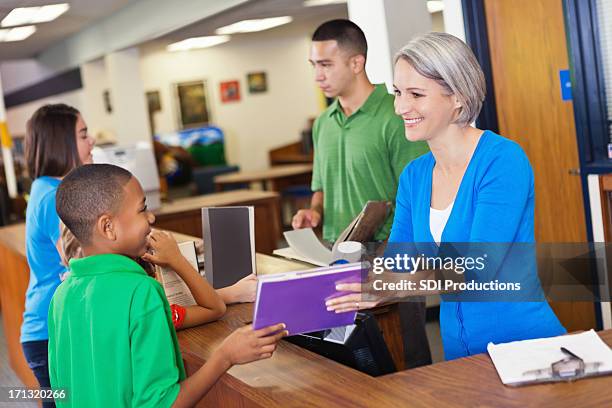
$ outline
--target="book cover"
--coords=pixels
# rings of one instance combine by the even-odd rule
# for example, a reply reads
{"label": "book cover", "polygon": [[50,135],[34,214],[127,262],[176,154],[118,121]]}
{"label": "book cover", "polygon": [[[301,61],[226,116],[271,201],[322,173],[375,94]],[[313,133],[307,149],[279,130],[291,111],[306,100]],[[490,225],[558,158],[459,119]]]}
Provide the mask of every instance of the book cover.
{"label": "book cover", "polygon": [[254,328],[258,329],[280,323],[285,323],[290,335],[322,330],[354,323],[356,312],[337,313],[327,310],[325,302],[330,299],[348,294],[348,292],[336,291],[336,284],[361,282],[362,274],[367,274],[367,267],[359,263],[321,268],[295,272],[263,276],[259,278],[253,321]]}
{"label": "book cover", "polygon": [[204,249],[205,277],[215,289],[230,286],[246,276],[256,272],[255,253],[254,210],[253,206],[234,206],[230,207],[202,207],[202,222]]}

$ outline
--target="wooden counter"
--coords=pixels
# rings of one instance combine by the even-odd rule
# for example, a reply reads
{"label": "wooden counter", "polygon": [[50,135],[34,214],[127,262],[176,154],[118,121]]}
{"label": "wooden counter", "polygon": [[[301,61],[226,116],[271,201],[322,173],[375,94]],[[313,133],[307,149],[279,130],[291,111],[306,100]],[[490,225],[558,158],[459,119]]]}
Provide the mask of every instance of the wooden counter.
{"label": "wooden counter", "polygon": [[[307,351],[283,340],[271,359],[234,367],[216,384],[199,406],[216,407],[320,407],[324,406],[351,407],[462,407],[597,407],[612,406],[612,376],[588,379],[572,383],[561,383],[512,388],[503,386],[488,355],[484,354],[374,378]],[[5,333],[7,338],[11,366],[25,385],[36,387],[36,381],[25,363],[19,342],[19,335],[28,276],[24,245],[24,224],[0,228],[0,295]],[[252,320],[252,303],[228,306],[228,313],[219,321],[179,332],[178,336],[187,372],[192,373],[208,359],[213,351],[231,331]],[[284,272],[305,266],[295,262],[258,254],[257,259],[258,270],[261,274]],[[599,333],[607,344],[612,345],[612,329]],[[190,238],[176,233],[178,241]]]}
{"label": "wooden counter", "polygon": [[281,235],[280,218],[279,195],[273,192],[250,190],[235,190],[233,191],[223,192],[179,199],[163,204],[161,208],[155,211],[156,221],[154,225],[157,228],[173,231],[196,237],[202,237],[202,231],[201,208],[213,206],[253,206],[255,211],[255,244],[257,252],[269,254],[277,247],[277,242]]}
{"label": "wooden counter", "polygon": [[38,383],[28,366],[23,355],[19,339],[25,303],[25,296],[29,280],[29,268],[27,264],[25,250],[25,223],[11,226],[0,228],[0,300],[3,326],[8,350],[9,364],[23,383],[29,387],[37,387]]}
{"label": "wooden counter", "polygon": [[[205,407],[286,407],[290,406],[309,407],[337,406],[342,407],[482,407],[596,407],[612,406],[612,376],[594,378],[571,383],[546,384],[515,388],[507,387],[502,384],[488,355],[483,354],[396,373],[375,378],[329,360],[282,340],[273,358],[245,365],[233,367],[214,387],[198,406]],[[231,305],[225,317],[217,322],[179,332],[178,336],[188,374],[193,373],[207,360],[213,351],[231,331],[244,325],[252,320],[252,305]],[[599,333],[606,343],[612,346],[612,329]]]}

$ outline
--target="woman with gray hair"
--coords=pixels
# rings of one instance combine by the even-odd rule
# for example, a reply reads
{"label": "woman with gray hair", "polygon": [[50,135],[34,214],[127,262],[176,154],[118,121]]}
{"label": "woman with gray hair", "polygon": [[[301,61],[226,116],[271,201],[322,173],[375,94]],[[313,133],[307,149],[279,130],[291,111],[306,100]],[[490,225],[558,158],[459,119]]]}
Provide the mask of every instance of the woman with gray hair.
{"label": "woman with gray hair", "polygon": [[[416,243],[429,243],[436,248],[444,243],[482,243],[493,249],[507,248],[514,243],[534,243],[534,175],[527,156],[519,145],[488,130],[483,131],[470,125],[479,114],[486,92],[483,72],[469,47],[456,37],[443,33],[430,33],[413,38],[395,57],[394,84],[396,113],[404,119],[405,135],[409,141],[426,141],[431,151],[410,163],[401,175],[398,189],[394,222],[389,240],[390,247],[405,248]],[[543,297],[520,302],[506,294],[490,301],[472,297],[470,302],[449,300],[442,296],[440,322],[446,360],[484,352],[489,342],[500,343],[531,338],[555,336],[566,332]],[[382,301],[380,294],[372,293],[373,301],[364,302],[361,293],[355,293],[327,302],[330,308],[339,311],[370,307]],[[510,259],[506,252],[499,258],[512,263],[511,273],[520,276],[535,285],[539,285],[535,263],[531,266],[523,259]],[[359,285],[345,285],[337,289],[360,291]]]}

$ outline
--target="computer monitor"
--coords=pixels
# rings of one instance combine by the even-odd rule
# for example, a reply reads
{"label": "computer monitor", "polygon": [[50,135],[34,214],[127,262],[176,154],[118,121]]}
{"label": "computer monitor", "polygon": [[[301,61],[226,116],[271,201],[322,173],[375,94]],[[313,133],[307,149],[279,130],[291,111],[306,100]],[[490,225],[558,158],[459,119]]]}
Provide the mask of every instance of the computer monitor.
{"label": "computer monitor", "polygon": [[92,153],[94,163],[106,163],[116,165],[130,171],[140,183],[145,193],[148,209],[155,210],[161,206],[160,187],[158,171],[152,146],[148,143],[144,142],[140,142],[134,145],[122,147],[117,146],[101,147],[95,147]]}
{"label": "computer monitor", "polygon": [[351,367],[372,376],[378,376],[395,372],[396,368],[378,325],[372,314],[359,312],[353,325],[345,326],[328,330],[286,337],[286,340],[303,348],[347,366]]}

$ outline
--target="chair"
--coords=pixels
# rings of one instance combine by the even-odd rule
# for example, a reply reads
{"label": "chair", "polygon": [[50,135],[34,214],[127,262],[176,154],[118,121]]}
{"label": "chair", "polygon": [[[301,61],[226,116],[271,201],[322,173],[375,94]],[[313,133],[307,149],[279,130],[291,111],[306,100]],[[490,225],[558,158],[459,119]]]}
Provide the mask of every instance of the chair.
{"label": "chair", "polygon": [[[215,191],[214,177],[218,175],[229,173],[238,172],[240,168],[237,166],[208,166],[204,167],[194,167],[192,176],[196,186],[197,195],[214,193]],[[228,190],[243,188],[248,188],[248,186],[242,185],[232,185],[225,189]]]}

